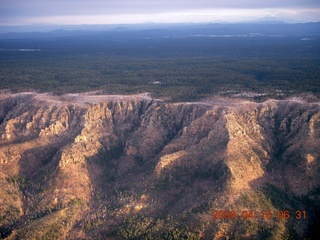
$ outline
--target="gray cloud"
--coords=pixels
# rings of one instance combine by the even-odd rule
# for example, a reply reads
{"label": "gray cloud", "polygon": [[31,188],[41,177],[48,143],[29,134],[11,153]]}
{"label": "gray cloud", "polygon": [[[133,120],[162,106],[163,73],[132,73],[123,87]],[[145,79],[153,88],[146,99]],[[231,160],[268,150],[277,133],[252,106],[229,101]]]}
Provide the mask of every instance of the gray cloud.
{"label": "gray cloud", "polygon": [[142,0],[116,0],[112,1],[98,0],[30,0],[2,0],[0,6],[1,14],[9,14],[42,15],[87,14],[123,13],[157,12],[168,11],[174,11],[194,9],[223,8],[238,8],[242,9],[263,8],[316,8],[320,7],[320,0],[268,0],[264,1],[250,0],[227,0],[223,1],[219,0]]}
{"label": "gray cloud", "polygon": [[219,9],[223,8],[228,9],[308,9],[320,8],[320,0],[268,0],[264,1],[254,0],[196,0],[114,0],[110,1],[100,0],[19,0],[0,0],[0,24],[3,22],[10,22],[10,19],[19,18],[28,18],[59,16],[86,15],[104,15],[127,14],[150,14],[175,12],[192,11],[208,9]]}

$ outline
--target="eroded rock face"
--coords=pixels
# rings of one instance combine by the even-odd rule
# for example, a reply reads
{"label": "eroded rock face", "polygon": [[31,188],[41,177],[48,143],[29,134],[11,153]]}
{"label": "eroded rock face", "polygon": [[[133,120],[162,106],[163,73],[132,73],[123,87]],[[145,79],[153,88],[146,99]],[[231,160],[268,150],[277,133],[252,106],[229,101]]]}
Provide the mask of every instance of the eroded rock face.
{"label": "eroded rock face", "polygon": [[[227,236],[255,238],[274,237],[293,234],[299,237],[309,236],[312,229],[311,219],[319,203],[320,169],[319,165],[320,127],[320,108],[318,103],[310,103],[294,100],[277,101],[273,99],[263,103],[253,103],[242,100],[218,99],[196,103],[166,103],[152,99],[147,95],[121,96],[96,96],[71,94],[62,96],[28,93],[12,95],[3,95],[0,99],[0,185],[0,232],[9,238],[20,237],[31,239],[36,236],[70,239],[110,236],[121,239],[130,237],[143,238],[147,233],[154,237],[169,236],[175,228],[181,228],[181,234],[193,234],[198,237],[219,239]],[[259,218],[251,221],[249,230],[245,227],[248,220],[212,219],[212,212],[216,210],[234,210],[240,215],[243,210],[259,212],[270,210],[275,214],[273,220]],[[292,218],[289,225],[277,218],[277,210],[290,210],[293,215],[298,208],[309,210],[310,219],[298,222]],[[316,207],[308,209],[308,200]]]}

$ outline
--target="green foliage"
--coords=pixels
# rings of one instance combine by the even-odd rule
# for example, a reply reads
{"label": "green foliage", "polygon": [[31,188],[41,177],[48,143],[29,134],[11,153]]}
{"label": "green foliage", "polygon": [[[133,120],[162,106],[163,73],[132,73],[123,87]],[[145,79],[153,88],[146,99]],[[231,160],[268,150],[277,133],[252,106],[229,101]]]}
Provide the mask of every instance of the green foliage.
{"label": "green foliage", "polygon": [[172,217],[168,216],[165,221],[161,219],[155,219],[151,217],[139,216],[133,216],[125,221],[123,225],[116,230],[116,235],[122,239],[170,239],[174,240],[175,239],[200,239],[199,234],[195,232],[189,230],[188,227],[184,227],[175,222]]}
{"label": "green foliage", "polygon": [[26,221],[23,227],[19,228],[15,234],[15,239],[41,239],[45,240],[54,239],[61,239],[67,227],[73,219],[74,213],[72,209],[66,208],[43,216],[39,216],[39,218],[34,219],[30,221]]}
{"label": "green foliage", "polygon": [[86,232],[96,229],[100,226],[102,222],[98,219],[88,219],[87,221],[86,219],[82,225],[82,229],[85,233]]}
{"label": "green foliage", "polygon": [[77,206],[78,207],[82,205],[83,203],[82,199],[79,198],[75,198],[71,200],[70,203],[71,206]]}
{"label": "green foliage", "polygon": [[[8,182],[14,185],[17,185],[22,192],[26,192],[26,191],[34,193],[39,193],[44,191],[47,190],[47,187],[44,183],[43,185],[43,181],[46,181],[46,172],[45,172],[40,176],[41,180],[39,180],[39,179],[35,181],[27,178],[20,175],[16,175],[10,176],[6,178],[7,182]],[[40,183],[41,181],[42,183],[42,184]]]}
{"label": "green foliage", "polygon": [[154,220],[152,218],[142,217],[144,218],[132,217],[127,220],[125,224],[118,229],[117,234],[119,236],[123,239],[150,239],[151,235],[151,227],[153,223]]}
{"label": "green foliage", "polygon": [[[57,52],[54,56],[41,53],[24,57],[12,56],[12,60],[7,62],[0,62],[0,88],[18,92],[34,90],[45,92],[53,92],[59,94],[73,92],[84,92],[98,89],[107,94],[129,94],[145,92],[151,92],[152,96],[158,98],[170,98],[172,102],[181,101],[195,101],[215,94],[227,96],[244,91],[254,91],[260,93],[267,93],[267,97],[281,98],[301,92],[311,92],[316,95],[320,94],[318,59],[298,56],[292,59],[287,57],[277,58],[250,58],[240,59],[229,56],[222,57],[210,56],[203,57],[191,56],[169,56],[165,58],[148,57],[116,56],[101,56],[96,48],[91,56],[79,58],[78,54],[74,53],[67,56],[62,52]],[[264,98],[259,96],[255,100],[260,101]],[[4,52],[10,56],[11,52]],[[160,84],[154,84],[157,80]]]}
{"label": "green foliage", "polygon": [[26,189],[29,183],[29,181],[25,178],[19,175],[13,175],[15,176],[11,176],[7,177],[7,181],[12,184],[17,184],[20,188],[21,190]]}
{"label": "green foliage", "polygon": [[278,188],[273,185],[269,184],[268,184],[262,188],[262,191],[268,198],[272,204],[272,205],[278,209],[284,209],[291,210],[298,209],[301,204],[297,197],[290,195],[284,191],[282,191]]}
{"label": "green foliage", "polygon": [[180,228],[176,228],[165,234],[165,239],[172,240],[184,239],[193,240],[200,239],[200,238],[199,234],[195,233],[192,232],[188,230],[188,228],[183,229],[185,228],[179,229]]}

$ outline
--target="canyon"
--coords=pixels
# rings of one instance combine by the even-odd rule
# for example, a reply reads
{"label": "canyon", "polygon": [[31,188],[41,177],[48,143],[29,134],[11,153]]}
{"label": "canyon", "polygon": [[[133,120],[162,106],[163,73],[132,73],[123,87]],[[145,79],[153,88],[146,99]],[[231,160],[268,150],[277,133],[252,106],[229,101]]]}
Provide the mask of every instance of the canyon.
{"label": "canyon", "polygon": [[[147,93],[135,95],[98,95],[94,93],[57,95],[29,92],[16,94],[2,93],[0,99],[0,239],[228,239],[304,239],[313,239],[318,233],[316,227],[319,223],[320,193],[320,101],[309,102],[300,98],[281,100],[272,99],[259,103],[243,99],[223,98],[212,98],[197,102],[168,103],[159,99],[153,99]],[[232,219],[230,211],[238,215]],[[215,217],[215,211],[222,213]]]}

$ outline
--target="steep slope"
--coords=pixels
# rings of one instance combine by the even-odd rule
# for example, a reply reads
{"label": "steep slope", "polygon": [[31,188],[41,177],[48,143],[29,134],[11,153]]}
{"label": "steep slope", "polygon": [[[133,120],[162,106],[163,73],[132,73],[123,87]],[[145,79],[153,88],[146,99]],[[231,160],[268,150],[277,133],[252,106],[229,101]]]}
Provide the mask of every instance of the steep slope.
{"label": "steep slope", "polygon": [[[2,238],[14,239],[18,238],[31,239],[40,238],[83,239],[112,237],[118,239],[169,238],[222,239],[227,236],[253,239],[313,237],[319,209],[320,145],[320,108],[318,103],[308,103],[295,99],[279,101],[272,100],[262,103],[254,103],[242,100],[216,99],[195,103],[166,103],[151,99],[147,94],[128,96],[104,96],[84,94],[71,94],[60,96],[46,94],[25,93],[2,95],[0,99],[0,182],[0,231]],[[230,210],[237,212],[237,218],[231,218]],[[288,210],[290,217],[281,213]],[[303,215],[298,221],[297,214]]]}

